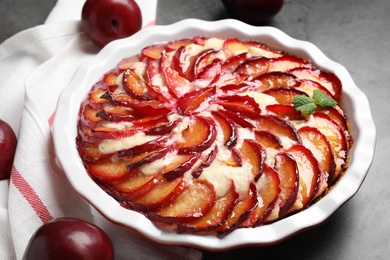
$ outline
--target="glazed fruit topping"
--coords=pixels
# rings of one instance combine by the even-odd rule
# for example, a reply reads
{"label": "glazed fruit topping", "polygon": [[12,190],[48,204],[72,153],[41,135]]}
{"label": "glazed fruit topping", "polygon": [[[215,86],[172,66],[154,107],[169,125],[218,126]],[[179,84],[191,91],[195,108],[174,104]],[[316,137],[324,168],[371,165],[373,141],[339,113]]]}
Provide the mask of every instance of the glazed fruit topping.
{"label": "glazed fruit topping", "polygon": [[314,66],[307,59],[274,49],[255,41],[242,41],[234,38],[228,39],[195,37],[148,46],[142,49],[139,55],[123,59],[117,67],[108,72],[93,86],[89,95],[81,105],[77,144],[80,155],[89,174],[105,191],[116,199],[123,207],[140,212],[156,223],[170,226],[180,233],[226,235],[238,228],[258,226],[276,221],[308,207],[317,200],[341,177],[347,166],[348,153],[353,141],[347,119],[338,103],[341,97],[341,83],[337,76]]}

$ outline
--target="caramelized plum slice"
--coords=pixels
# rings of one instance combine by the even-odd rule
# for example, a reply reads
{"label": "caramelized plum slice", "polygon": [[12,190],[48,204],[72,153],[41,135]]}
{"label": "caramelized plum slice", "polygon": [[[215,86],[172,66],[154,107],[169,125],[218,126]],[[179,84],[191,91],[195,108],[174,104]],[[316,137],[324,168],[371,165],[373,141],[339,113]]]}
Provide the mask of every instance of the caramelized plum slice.
{"label": "caramelized plum slice", "polygon": [[261,110],[258,104],[253,98],[246,95],[242,96],[238,95],[233,95],[231,96],[226,96],[220,97],[216,103],[220,105],[227,110],[230,111],[237,113],[250,118],[256,118],[261,112]]}
{"label": "caramelized plum slice", "polygon": [[305,79],[300,79],[301,84],[297,87],[297,90],[299,90],[305,93],[309,96],[312,97],[313,95],[313,91],[317,89],[320,90],[326,94],[330,97],[333,98],[333,96],[330,91],[319,83],[311,80]]}
{"label": "caramelized plum slice", "polygon": [[207,214],[200,218],[193,221],[184,223],[180,223],[178,227],[178,233],[195,233],[208,232],[212,231],[220,226],[224,220],[226,220],[231,209],[236,202],[238,198],[238,193],[234,189],[233,183],[231,187],[228,191],[224,196],[218,198],[213,206]]}
{"label": "caramelized plum slice", "polygon": [[173,97],[169,92],[169,91],[162,78],[161,79],[160,70],[160,64],[159,60],[148,60],[146,63],[146,87],[151,96],[155,99],[165,103],[170,104],[174,98]]}
{"label": "caramelized plum slice", "polygon": [[[285,216],[293,205],[296,200],[298,195],[299,183],[299,173],[297,164],[294,158],[290,155],[284,152],[280,152],[275,157],[275,169],[278,173],[280,181],[280,186],[281,191],[278,198],[279,214],[280,217]],[[271,219],[267,218],[268,222]]]}
{"label": "caramelized plum slice", "polygon": [[121,72],[131,67],[135,63],[140,61],[139,56],[140,55],[134,55],[123,59],[118,63],[116,67],[119,72]]}
{"label": "caramelized plum slice", "polygon": [[237,38],[231,38],[225,40],[223,48],[225,51],[234,55],[239,55],[240,53],[244,53],[248,52],[249,53],[253,56],[260,56],[270,58],[274,58],[282,56],[281,52],[272,50],[270,49],[264,44],[254,41],[246,41],[246,42],[238,40]]}
{"label": "caramelized plum slice", "polygon": [[336,166],[334,158],[333,151],[328,140],[325,135],[323,135],[317,128],[306,126],[299,129],[298,133],[301,137],[303,145],[311,151],[321,166],[324,173],[323,181],[327,181],[329,186],[334,178],[335,170]]}
{"label": "caramelized plum slice", "polygon": [[131,205],[128,205],[133,209],[144,211],[154,210],[158,208],[161,208],[166,206],[178,196],[185,188],[186,183],[184,182],[183,178],[177,178],[171,181],[167,181],[165,178],[159,177],[154,181],[154,185],[146,192],[140,196],[131,200]]}
{"label": "caramelized plum slice", "polygon": [[198,162],[200,157],[199,155],[189,155],[185,156],[183,155],[180,157],[184,158],[183,162],[179,166],[174,169],[171,170],[163,173],[163,176],[166,180],[171,181],[177,178],[182,176],[194,166],[194,164]]}
{"label": "caramelized plum slice", "polygon": [[196,57],[189,55],[190,54],[186,52],[186,50],[185,46],[180,46],[176,51],[172,57],[171,68],[176,71],[180,76],[185,78],[190,81],[193,81],[195,76],[194,75],[194,61]]}
{"label": "caramelized plum slice", "polygon": [[316,194],[318,190],[321,179],[321,172],[318,165],[318,162],[313,155],[310,150],[303,146],[299,144],[291,147],[287,152],[294,157],[295,161],[296,161],[299,173],[299,195],[296,203],[297,207],[292,206],[290,212],[304,208],[310,203]]}
{"label": "caramelized plum slice", "polygon": [[229,148],[233,147],[236,145],[238,136],[237,135],[237,128],[236,126],[231,119],[224,114],[219,112],[220,111],[213,111],[212,114],[214,118],[220,127],[222,131],[224,137],[223,140],[224,145]]}
{"label": "caramelized plum slice", "polygon": [[205,69],[214,62],[217,58],[218,53],[222,50],[214,48],[212,49],[207,49],[203,51],[200,52],[196,57],[194,62],[193,71],[194,78],[197,78],[202,72]]}
{"label": "caramelized plum slice", "polygon": [[123,150],[117,152],[117,156],[119,157],[131,155],[136,155],[152,151],[154,151],[163,147],[166,146],[167,140],[168,142],[168,137],[166,136],[162,136],[150,141],[144,143],[139,145],[136,145],[130,148]]}
{"label": "caramelized plum slice", "polygon": [[110,107],[102,109],[97,112],[95,116],[107,121],[116,122],[129,122],[133,121],[138,118],[140,116],[138,112],[133,109],[128,107],[123,107],[117,106],[115,107]]}
{"label": "caramelized plum slice", "polygon": [[139,75],[132,70],[130,69],[126,69],[123,73],[123,86],[127,93],[133,98],[139,100],[148,100],[151,98],[148,95],[145,80]]}
{"label": "caramelized plum slice", "polygon": [[158,209],[154,211],[146,212],[147,216],[151,219],[161,222],[166,223],[183,223],[196,220],[200,218],[208,213],[211,209],[215,203],[216,199],[215,191],[213,186],[207,182],[201,181],[194,181],[191,185],[187,185],[184,191],[178,196],[168,205],[164,207]]}
{"label": "caramelized plum slice", "polygon": [[128,160],[114,159],[110,156],[93,162],[83,162],[86,168],[89,173],[100,180],[106,181],[108,182],[112,182],[121,178],[129,172],[127,168]]}
{"label": "caramelized plum slice", "polygon": [[270,67],[270,71],[282,71],[282,72],[290,70],[296,68],[301,68],[308,67],[309,65],[307,61],[298,57],[294,56],[290,54],[286,54],[282,56],[277,58],[272,59],[272,61]]}
{"label": "caramelized plum slice", "polygon": [[226,117],[229,118],[236,124],[244,128],[254,128],[255,126],[255,125],[251,119],[243,117],[236,113],[229,111],[223,110],[218,111]]}
{"label": "caramelized plum slice", "polygon": [[234,189],[233,183],[232,186],[224,196],[217,198],[214,205],[207,214],[200,218],[193,221],[188,222],[184,223],[180,223],[178,227],[178,233],[193,233],[210,232],[214,230],[220,226],[224,220],[226,220],[228,216],[231,209],[236,202],[238,198],[238,193]]}
{"label": "caramelized plum slice", "polygon": [[135,156],[132,159],[128,164],[126,167],[128,171],[150,163],[162,158],[169,152],[171,148],[169,147],[165,147],[160,149],[143,153]]}
{"label": "caramelized plum slice", "polygon": [[112,140],[130,137],[137,133],[138,131],[134,129],[121,129],[105,127],[101,126],[96,128],[95,129],[92,136],[100,141],[103,139]]}
{"label": "caramelized plum slice", "polygon": [[178,71],[173,70],[170,64],[171,64],[171,60],[167,53],[164,50],[161,54],[160,67],[160,69],[164,77],[166,85],[168,89],[170,94],[176,99],[189,92],[190,88],[190,82],[185,78],[179,75]]}
{"label": "caramelized plum slice", "polygon": [[205,150],[209,148],[214,142],[217,134],[216,132],[215,125],[214,121],[210,118],[201,116],[195,116],[191,122],[187,129],[182,132],[184,141],[178,151],[178,154],[193,154],[200,153]]}
{"label": "caramelized plum slice", "polygon": [[318,108],[316,111],[316,112],[325,114],[340,127],[346,137],[347,143],[349,146],[352,144],[350,143],[352,139],[351,135],[349,131],[347,119],[346,119],[345,115],[343,115],[341,110],[338,106],[331,108]]}
{"label": "caramelized plum slice", "polygon": [[[243,87],[247,85],[242,82],[247,79],[247,75],[242,75],[238,73],[232,72],[222,72],[214,78],[210,85],[225,92],[229,90],[236,90],[241,89],[237,86],[242,86]],[[244,89],[246,88],[241,88]]]}
{"label": "caramelized plum slice", "polygon": [[81,141],[79,135],[76,139],[77,149],[82,159],[83,160],[89,162],[94,162],[107,156],[109,156],[106,154],[102,154],[99,149],[97,144],[93,143],[85,142],[86,141]]}
{"label": "caramelized plum slice", "polygon": [[272,114],[277,115],[277,116],[286,120],[305,120],[305,118],[300,111],[296,110],[292,105],[274,104],[266,106],[266,110]]}
{"label": "caramelized plum slice", "polygon": [[95,86],[88,95],[88,97],[89,105],[93,107],[95,109],[98,107],[102,107],[100,106],[108,101],[106,99],[102,97],[106,92],[107,91],[105,88],[101,87]]}
{"label": "caramelized plum slice", "polygon": [[268,72],[270,67],[270,63],[271,63],[269,59],[264,57],[253,57],[248,59],[237,67],[235,71],[237,73],[244,75],[250,76],[251,78],[255,78],[263,74]]}
{"label": "caramelized plum slice", "polygon": [[80,119],[84,124],[93,129],[94,128],[97,126],[97,123],[102,121],[103,119],[97,115],[100,110],[101,109],[96,109],[92,108],[89,104],[87,104],[83,107]]}
{"label": "caramelized plum slice", "polygon": [[106,73],[103,77],[102,82],[108,87],[116,86],[117,76],[118,78],[118,73],[116,71],[112,70],[112,71]]}
{"label": "caramelized plum slice", "polygon": [[150,100],[152,101],[136,102],[132,104],[132,108],[139,113],[147,116],[158,115],[162,115],[167,114],[171,111],[170,108],[166,107],[164,103],[161,103],[160,101]]}
{"label": "caramelized plum slice", "polygon": [[[313,113],[313,120],[317,129],[326,136],[332,148],[333,153],[335,158],[336,166],[336,173],[342,173],[344,165],[347,161],[347,147],[348,145],[344,134],[342,130],[334,121],[330,119],[330,117],[322,113],[317,113]],[[335,175],[334,178],[340,177]]]}
{"label": "caramelized plum slice", "polygon": [[216,90],[213,86],[209,88],[197,89],[185,94],[178,99],[176,103],[177,105],[177,110],[179,114],[186,115],[191,115],[196,112],[200,112],[208,108],[209,104],[213,100]]}
{"label": "caramelized plum slice", "polygon": [[114,191],[113,193],[117,200],[126,200],[130,201],[141,196],[147,192],[153,187],[154,187],[156,182],[157,178],[156,179],[157,174],[153,175],[146,175],[139,171],[135,170],[128,172],[130,173],[118,181],[112,182],[111,185]]}
{"label": "caramelized plum slice", "polygon": [[254,81],[258,86],[259,84],[259,91],[265,91],[271,89],[285,87],[291,87],[289,88],[297,87],[301,84],[300,83],[296,76],[295,76],[291,74],[279,71],[272,71],[274,72],[269,72],[261,75],[254,79]]}
{"label": "caramelized plum slice", "polygon": [[145,131],[145,134],[148,135],[164,135],[168,134],[178,125],[181,120],[180,118],[179,118],[175,120],[167,123],[156,126]]}
{"label": "caramelized plum slice", "polygon": [[185,39],[176,40],[168,42],[165,46],[165,50],[168,51],[173,51],[177,50],[181,47],[184,47],[193,43],[194,43],[194,39],[187,38]]}
{"label": "caramelized plum slice", "polygon": [[280,137],[287,137],[293,141],[300,143],[301,141],[299,136],[295,128],[291,123],[280,118],[276,116],[268,115],[261,115],[263,116],[259,116],[256,120],[256,125],[258,130],[267,131],[272,133]]}
{"label": "caramelized plum slice", "polygon": [[[222,65],[222,71],[224,71],[224,73],[231,73],[242,63],[248,59],[248,54],[245,52],[239,54],[238,55],[232,56],[225,60]],[[225,42],[226,44],[226,41]]]}
{"label": "caramelized plum slice", "polygon": [[243,198],[237,201],[231,210],[227,219],[223,221],[222,225],[218,227],[217,232],[220,236],[224,236],[230,233],[240,226],[243,221],[245,221],[251,212],[257,205],[258,202],[257,197],[257,193],[255,183],[250,183],[247,195]]}
{"label": "caramelized plum slice", "polygon": [[243,162],[248,162],[251,166],[252,172],[253,177],[254,175],[254,180],[257,181],[263,173],[263,169],[266,157],[266,151],[260,144],[255,141],[247,139],[245,139],[239,151],[242,156],[243,160],[246,160]]}
{"label": "caramelized plum slice", "polygon": [[200,176],[204,169],[205,168],[209,167],[212,164],[216,157],[218,152],[218,148],[219,147],[215,146],[208,155],[204,157],[201,164],[197,168],[192,171],[192,175],[195,179],[200,177]]}
{"label": "caramelized plum slice", "polygon": [[255,139],[259,144],[265,148],[269,148],[280,149],[284,147],[280,138],[274,134],[273,134],[268,131],[259,130],[255,131]]}
{"label": "caramelized plum slice", "polygon": [[161,52],[165,49],[165,45],[163,44],[154,44],[156,45],[151,45],[144,48],[141,51],[142,58],[145,57],[149,59],[157,59],[161,58]]}
{"label": "caramelized plum slice", "polygon": [[257,182],[256,184],[259,203],[252,211],[248,217],[241,225],[241,227],[255,227],[263,224],[264,220],[266,219],[273,209],[275,205],[281,190],[279,186],[280,184],[280,180],[277,172],[265,162],[264,166],[264,170],[263,174]]}
{"label": "caramelized plum slice", "polygon": [[288,73],[290,73],[294,75],[299,79],[306,79],[311,80],[320,84],[324,87],[332,94],[334,99],[338,101],[340,100],[341,96],[342,84],[340,80],[335,74],[312,67],[310,68],[304,67],[306,68],[296,68],[288,71]]}
{"label": "caramelized plum slice", "polygon": [[263,92],[263,93],[271,96],[275,98],[278,103],[285,105],[291,105],[293,102],[295,96],[298,95],[307,95],[306,93],[302,91],[295,88],[287,87],[277,87],[275,88],[268,89]]}

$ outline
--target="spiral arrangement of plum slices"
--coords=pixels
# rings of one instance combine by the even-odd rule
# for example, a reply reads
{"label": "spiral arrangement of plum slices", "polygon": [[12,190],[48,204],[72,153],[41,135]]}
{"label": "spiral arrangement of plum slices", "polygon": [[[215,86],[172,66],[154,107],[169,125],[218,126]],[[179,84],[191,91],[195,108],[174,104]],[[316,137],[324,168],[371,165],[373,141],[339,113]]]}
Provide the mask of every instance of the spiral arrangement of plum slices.
{"label": "spiral arrangement of plum slices", "polygon": [[259,42],[230,39],[195,37],[145,47],[139,54],[124,59],[92,86],[91,90],[81,106],[78,125],[77,148],[87,171],[97,184],[126,208],[140,212],[158,225],[171,226],[176,233],[187,233],[225,235],[238,228],[255,227],[272,222],[306,208],[320,198],[343,173],[348,166],[348,152],[353,141],[347,119],[340,107],[318,108],[310,116],[297,111],[292,104],[295,95],[312,95],[317,88],[339,102],[343,86],[337,76],[314,66],[310,61],[283,51],[275,50]]}

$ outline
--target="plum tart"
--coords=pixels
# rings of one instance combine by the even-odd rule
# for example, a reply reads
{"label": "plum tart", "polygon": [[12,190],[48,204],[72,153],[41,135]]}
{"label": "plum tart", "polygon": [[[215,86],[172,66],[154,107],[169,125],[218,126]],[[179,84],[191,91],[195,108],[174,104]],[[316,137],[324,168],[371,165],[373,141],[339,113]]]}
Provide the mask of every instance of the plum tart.
{"label": "plum tart", "polygon": [[336,75],[317,67],[304,57],[299,57],[287,52],[273,49],[259,42],[217,38],[195,37],[147,46],[138,54],[124,59],[92,86],[91,90],[81,106],[78,124],[77,147],[86,170],[96,183],[124,207],[141,213],[158,225],[169,225],[178,233],[225,235],[238,228],[255,227],[276,221],[308,207],[322,197],[344,173],[348,165],[348,152],[353,142],[349,123],[338,103],[342,95],[342,83]]}

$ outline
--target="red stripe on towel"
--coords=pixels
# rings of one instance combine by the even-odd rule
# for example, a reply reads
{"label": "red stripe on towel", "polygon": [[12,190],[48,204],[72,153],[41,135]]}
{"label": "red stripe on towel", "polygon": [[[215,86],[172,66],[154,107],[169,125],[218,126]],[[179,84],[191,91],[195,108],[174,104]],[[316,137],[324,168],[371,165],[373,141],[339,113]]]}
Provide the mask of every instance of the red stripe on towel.
{"label": "red stripe on towel", "polygon": [[31,186],[17,170],[14,165],[11,174],[11,181],[20,192],[23,196],[28,202],[37,214],[42,221],[44,223],[45,223],[53,219],[53,217],[50,213],[47,208]]}

